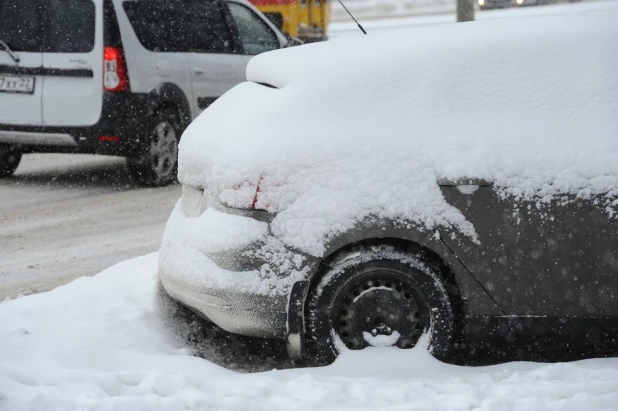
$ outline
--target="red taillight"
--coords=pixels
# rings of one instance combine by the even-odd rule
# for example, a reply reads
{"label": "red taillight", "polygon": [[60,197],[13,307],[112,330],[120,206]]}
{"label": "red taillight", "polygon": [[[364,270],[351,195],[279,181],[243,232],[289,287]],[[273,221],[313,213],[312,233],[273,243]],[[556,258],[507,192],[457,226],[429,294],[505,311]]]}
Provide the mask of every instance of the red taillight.
{"label": "red taillight", "polygon": [[259,180],[257,185],[255,194],[254,198],[252,202],[251,209],[256,209],[256,207],[258,200],[258,195],[260,192],[261,191],[260,186],[264,177],[262,175]]}
{"label": "red taillight", "polygon": [[114,92],[128,91],[130,87],[129,82],[126,64],[124,57],[123,50],[120,48],[106,46],[104,49],[103,85],[105,91]]}
{"label": "red taillight", "polygon": [[233,186],[229,189],[224,189],[219,195],[219,201],[232,208],[257,210],[270,212],[276,209],[282,190],[285,185],[282,181],[266,174],[264,174],[259,177],[252,179],[246,180]]}
{"label": "red taillight", "polygon": [[119,142],[120,140],[121,139],[117,136],[99,136],[98,139],[99,141],[104,142]]}

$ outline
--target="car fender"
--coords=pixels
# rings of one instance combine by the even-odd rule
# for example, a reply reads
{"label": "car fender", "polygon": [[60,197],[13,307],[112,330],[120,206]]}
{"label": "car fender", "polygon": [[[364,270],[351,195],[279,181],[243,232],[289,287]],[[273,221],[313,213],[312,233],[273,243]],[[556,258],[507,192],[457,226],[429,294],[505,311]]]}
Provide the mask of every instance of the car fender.
{"label": "car fender", "polygon": [[438,255],[453,273],[460,289],[466,306],[464,315],[469,316],[485,315],[483,316],[503,315],[504,313],[491,298],[470,272],[442,240],[439,229],[423,229],[412,223],[405,223],[373,218],[368,218],[354,228],[334,237],[325,243],[325,252],[322,258],[310,258],[307,266],[309,274],[306,280],[295,283],[290,291],[288,306],[288,330],[286,342],[288,347],[288,351],[293,358],[301,358],[304,350],[304,336],[305,302],[316,276],[320,275],[324,266],[335,259],[345,250],[354,244],[373,243],[377,240],[382,240],[387,244],[394,241],[403,241],[416,244]]}

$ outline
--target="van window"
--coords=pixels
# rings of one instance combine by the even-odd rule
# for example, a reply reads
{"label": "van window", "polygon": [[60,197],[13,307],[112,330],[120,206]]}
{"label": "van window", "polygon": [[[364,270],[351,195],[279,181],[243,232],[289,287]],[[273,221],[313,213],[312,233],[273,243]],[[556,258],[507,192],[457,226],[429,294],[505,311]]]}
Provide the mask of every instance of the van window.
{"label": "van window", "polygon": [[81,53],[90,52],[94,48],[95,36],[95,29],[96,13],[95,6],[92,0],[48,0],[48,9],[45,15],[48,25],[47,36],[48,38],[46,51],[50,52],[67,53]]}
{"label": "van window", "polygon": [[123,7],[140,42],[147,50],[161,52],[184,52],[227,53],[232,51],[232,44],[230,32],[219,4],[215,1],[196,0],[172,1],[160,1],[138,0],[124,2]]}
{"label": "van window", "polygon": [[254,55],[281,48],[278,38],[272,29],[266,24],[264,20],[251,10],[244,6],[230,1],[229,5],[230,11],[236,23],[240,39],[246,54]]}
{"label": "van window", "polygon": [[44,2],[41,0],[0,0],[0,40],[4,41],[13,51],[34,52],[41,52],[43,48],[43,10]]}
{"label": "van window", "polygon": [[7,43],[13,51],[31,52],[83,53],[93,51],[95,40],[96,9],[92,0],[0,0],[0,39]]}

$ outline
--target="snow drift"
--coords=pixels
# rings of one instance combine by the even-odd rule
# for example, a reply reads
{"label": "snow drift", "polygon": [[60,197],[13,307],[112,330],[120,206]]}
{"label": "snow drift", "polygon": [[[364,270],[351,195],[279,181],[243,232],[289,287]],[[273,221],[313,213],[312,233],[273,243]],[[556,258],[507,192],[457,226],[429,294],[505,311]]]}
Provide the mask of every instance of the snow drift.
{"label": "snow drift", "polygon": [[157,255],[153,254],[119,264],[92,278],[83,278],[49,292],[0,303],[0,411],[91,410],[147,411],[192,409],[203,410],[378,410],[471,410],[611,410],[618,404],[618,359],[607,359],[555,364],[514,363],[488,367],[470,368],[442,364],[420,347],[409,350],[382,348],[357,352],[345,351],[333,365],[318,369],[301,369],[249,374],[236,373],[191,355],[190,351],[157,314]]}

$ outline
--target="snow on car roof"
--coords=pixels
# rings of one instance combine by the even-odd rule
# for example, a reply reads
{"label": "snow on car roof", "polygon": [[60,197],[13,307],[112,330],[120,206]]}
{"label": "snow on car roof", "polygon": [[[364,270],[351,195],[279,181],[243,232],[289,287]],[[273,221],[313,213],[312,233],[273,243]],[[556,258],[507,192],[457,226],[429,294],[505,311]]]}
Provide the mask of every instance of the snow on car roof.
{"label": "snow on car roof", "polygon": [[474,228],[458,211],[445,202],[436,183],[437,179],[481,178],[494,182],[494,188],[516,197],[545,199],[565,193],[587,196],[615,191],[618,186],[618,45],[618,14],[604,16],[534,17],[415,28],[276,51],[253,57],[247,70],[248,81],[232,89],[195,120],[185,132],[181,141],[179,178],[183,183],[206,187],[225,204],[235,207],[249,207],[255,194],[255,184],[261,179],[257,205],[278,213],[271,228],[286,243],[317,256],[324,252],[324,239],[353,227],[358,219],[369,215],[415,222],[428,229],[437,225],[454,226],[474,238]]}

